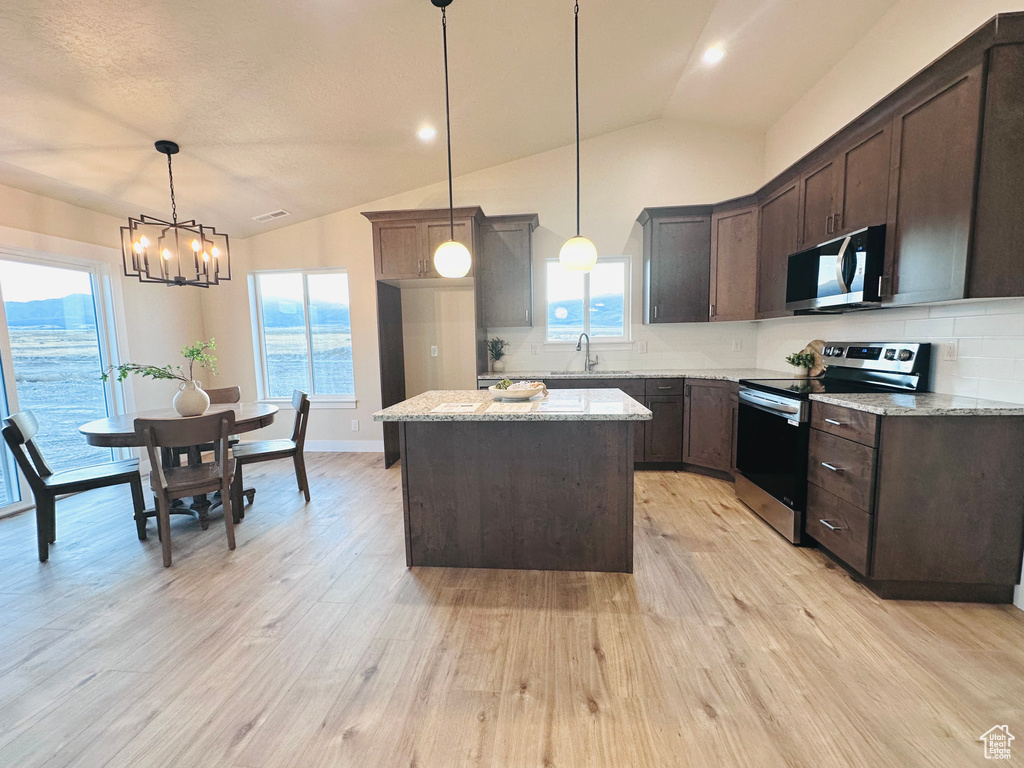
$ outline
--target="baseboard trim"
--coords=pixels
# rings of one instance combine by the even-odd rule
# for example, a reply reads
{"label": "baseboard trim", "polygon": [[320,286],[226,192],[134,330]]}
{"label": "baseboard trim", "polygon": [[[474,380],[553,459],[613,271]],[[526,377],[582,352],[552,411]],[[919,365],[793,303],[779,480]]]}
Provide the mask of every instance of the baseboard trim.
{"label": "baseboard trim", "polygon": [[349,453],[384,453],[384,444],[382,440],[366,440],[362,441],[356,440],[349,441],[331,440],[307,440],[305,444],[305,451],[310,452]]}

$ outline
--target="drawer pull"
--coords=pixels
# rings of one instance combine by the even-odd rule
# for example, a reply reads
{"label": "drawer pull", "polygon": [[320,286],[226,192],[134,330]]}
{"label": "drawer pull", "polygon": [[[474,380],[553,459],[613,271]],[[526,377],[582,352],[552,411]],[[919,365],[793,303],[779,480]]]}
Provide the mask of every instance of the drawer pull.
{"label": "drawer pull", "polygon": [[819,523],[826,527],[828,529],[832,531],[837,532],[843,530],[843,528],[839,526],[835,526],[828,521],[823,519],[819,519]]}
{"label": "drawer pull", "polygon": [[824,422],[836,426],[842,426],[844,422],[842,422],[828,418],[824,418]]}
{"label": "drawer pull", "polygon": [[821,466],[831,471],[838,473],[842,473],[843,469],[832,464],[827,462],[821,462]]}
{"label": "drawer pull", "polygon": [[658,389],[661,390],[671,390],[672,388],[672,386],[659,386]]}

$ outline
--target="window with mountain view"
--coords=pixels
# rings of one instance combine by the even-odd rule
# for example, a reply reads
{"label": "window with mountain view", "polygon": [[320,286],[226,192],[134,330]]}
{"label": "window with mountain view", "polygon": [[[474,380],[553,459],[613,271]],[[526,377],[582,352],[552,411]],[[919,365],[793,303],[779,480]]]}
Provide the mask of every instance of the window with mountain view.
{"label": "window with mountain view", "polygon": [[593,340],[616,341],[627,341],[628,331],[629,258],[625,257],[601,258],[589,273],[566,271],[556,259],[547,262],[547,342],[575,342],[581,333],[587,333]]}
{"label": "window with mountain view", "polygon": [[13,388],[7,381],[7,397],[12,409],[31,410],[39,421],[37,443],[54,470],[110,461],[111,450],[88,445],[77,430],[83,423],[108,416],[107,389],[101,380],[103,335],[98,327],[95,276],[92,271],[31,262],[0,260],[0,286],[6,319],[6,330],[10,343],[10,363],[14,376]]}
{"label": "window with mountain view", "polygon": [[346,397],[355,396],[352,356],[348,277],[345,271],[317,272],[258,272],[254,277],[257,300],[257,323],[260,347],[257,351],[262,369],[263,396],[270,398],[290,398],[294,389],[302,389],[314,395]]}

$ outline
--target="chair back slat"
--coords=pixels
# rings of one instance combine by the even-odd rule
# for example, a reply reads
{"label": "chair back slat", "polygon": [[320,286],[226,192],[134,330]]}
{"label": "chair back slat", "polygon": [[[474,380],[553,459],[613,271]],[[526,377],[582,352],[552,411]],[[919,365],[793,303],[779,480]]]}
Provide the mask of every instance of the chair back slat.
{"label": "chair back slat", "polygon": [[[24,458],[37,478],[43,478],[53,475],[52,471],[35,442],[33,438],[38,432],[38,421],[31,411],[25,410],[15,414],[4,420],[8,426],[4,432],[8,444],[17,459]],[[11,430],[9,439],[7,429]],[[26,472],[26,478],[31,479]]]}
{"label": "chair back slat", "polygon": [[296,389],[293,393],[292,404],[296,412],[295,422],[291,439],[296,445],[299,451],[302,451],[304,444],[310,407],[310,402],[308,394],[301,390]]}
{"label": "chair back slat", "polygon": [[1,429],[4,439],[15,458],[16,462],[33,490],[43,487],[43,482],[25,449],[25,444],[20,432],[15,425],[10,425],[8,420],[8,425]]}
{"label": "chair back slat", "polygon": [[210,399],[211,404],[230,404],[239,403],[241,398],[240,387],[236,386],[204,390]]}

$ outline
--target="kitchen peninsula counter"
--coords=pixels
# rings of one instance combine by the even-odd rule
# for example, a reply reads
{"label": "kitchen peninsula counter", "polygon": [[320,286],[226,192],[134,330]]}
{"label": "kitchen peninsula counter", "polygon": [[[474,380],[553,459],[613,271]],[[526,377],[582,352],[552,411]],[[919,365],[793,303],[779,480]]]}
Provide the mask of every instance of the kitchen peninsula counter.
{"label": "kitchen peninsula counter", "polygon": [[401,447],[406,556],[408,566],[466,567],[627,572],[633,571],[633,464],[635,421],[651,419],[650,410],[618,389],[565,389],[526,403],[495,403],[491,392],[478,390],[430,391],[375,413],[374,420],[399,422]]}

